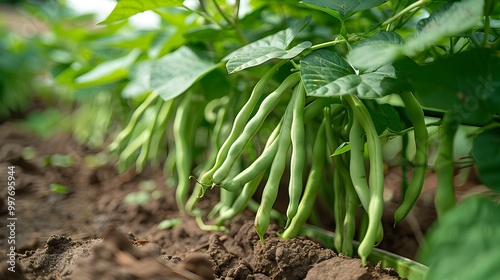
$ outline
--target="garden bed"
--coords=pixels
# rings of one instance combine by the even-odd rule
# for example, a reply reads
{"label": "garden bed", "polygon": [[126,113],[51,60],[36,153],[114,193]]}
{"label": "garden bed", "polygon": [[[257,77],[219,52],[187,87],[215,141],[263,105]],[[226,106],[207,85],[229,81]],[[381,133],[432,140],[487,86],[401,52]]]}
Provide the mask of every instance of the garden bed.
{"label": "garden bed", "polygon": [[[139,175],[132,172],[117,174],[113,165],[107,165],[93,170],[85,162],[86,155],[98,153],[75,143],[69,135],[60,135],[47,139],[41,139],[10,123],[1,125],[1,168],[6,171],[8,166],[16,166],[16,249],[18,261],[15,271],[22,272],[26,279],[101,279],[102,274],[111,279],[153,279],[175,273],[182,275],[180,279],[198,279],[185,269],[201,275],[207,269],[212,269],[214,277],[222,279],[395,279],[394,272],[373,265],[363,268],[359,259],[352,259],[337,255],[331,250],[305,237],[283,240],[276,236],[277,226],[272,226],[263,246],[253,228],[253,212],[245,212],[230,223],[227,231],[202,231],[193,217],[179,214],[176,207],[174,195],[175,189],[164,187],[165,178],[161,170],[149,168]],[[405,222],[392,228],[390,204],[388,202],[385,227],[387,234],[381,247],[405,256],[414,257],[418,243],[409,223]],[[128,204],[124,202],[126,195],[144,189],[145,182],[153,183],[162,195],[143,205]],[[412,219],[413,227],[425,231],[432,221],[432,208],[419,207]],[[71,167],[43,166],[44,158],[53,154],[70,155],[76,161]],[[169,230],[161,230],[156,227],[163,219],[183,218],[181,224]],[[217,192],[209,192],[199,207],[208,211],[217,202]],[[4,279],[22,279],[19,273],[15,275],[6,270],[6,253],[1,254]],[[30,160],[23,160],[23,147],[34,146],[37,156]],[[54,182],[68,187],[68,194],[58,193],[48,188]],[[2,249],[6,248],[7,235],[4,230],[0,239]],[[2,205],[1,219],[7,219],[6,207]],[[397,176],[387,176],[389,182]],[[387,187],[391,194],[390,188],[397,189],[396,185]],[[130,277],[124,278],[124,273]]]}

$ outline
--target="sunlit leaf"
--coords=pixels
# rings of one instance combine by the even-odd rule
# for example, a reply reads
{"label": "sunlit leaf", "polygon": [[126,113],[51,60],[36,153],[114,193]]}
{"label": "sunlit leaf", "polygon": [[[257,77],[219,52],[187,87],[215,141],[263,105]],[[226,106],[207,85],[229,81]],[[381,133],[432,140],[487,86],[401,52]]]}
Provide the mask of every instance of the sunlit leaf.
{"label": "sunlit leaf", "polygon": [[208,73],[217,67],[218,65],[200,58],[197,54],[187,47],[181,47],[181,48],[156,60],[142,62],[136,66],[131,75],[131,81],[123,91],[122,96],[130,98],[148,92],[156,92],[163,100],[169,100],[176,97],[184,92],[196,82]]}
{"label": "sunlit leaf", "polygon": [[498,270],[498,261],[500,257],[500,224],[497,219],[500,215],[500,204],[492,198],[480,196],[467,198],[444,215],[430,230],[426,236],[425,244],[418,257],[421,262],[430,266],[425,279],[461,279],[465,280],[486,279],[500,279],[500,270]]}
{"label": "sunlit leaf", "polygon": [[300,31],[307,26],[310,21],[310,17],[306,17],[291,27],[257,41],[249,44],[233,52],[224,58],[223,60],[228,60],[226,67],[229,73],[233,73],[251,67],[259,65],[271,59],[277,58],[280,59],[289,59],[298,55],[312,45],[310,42],[303,42],[288,50],[287,49],[291,42]]}
{"label": "sunlit leaf", "polygon": [[183,0],[160,0],[156,1],[150,0],[141,0],[143,1],[135,0],[122,0],[117,3],[114,9],[108,17],[103,21],[98,24],[107,24],[126,19],[136,14],[146,11],[164,7],[179,6],[183,5]]}
{"label": "sunlit leaf", "polygon": [[352,64],[359,69],[365,69],[392,62],[405,55],[412,57],[434,44],[438,43],[442,38],[457,35],[472,28],[481,24],[481,18],[483,11],[484,1],[470,0],[464,0],[462,1],[451,1],[433,13],[427,18],[421,20],[418,24],[418,30],[413,38],[411,38],[402,45],[401,38],[396,33],[390,32],[381,32],[368,39],[362,41],[356,45],[351,53],[348,57]]}
{"label": "sunlit leaf", "polygon": [[310,54],[301,60],[301,76],[305,86],[308,96],[327,97],[337,96],[347,94],[352,94],[357,95],[361,98],[376,98],[402,90],[405,86],[400,76],[405,71],[400,71],[400,69],[408,68],[408,61],[404,61],[400,63],[391,65],[384,65],[378,68],[362,73],[357,74],[345,59],[338,54],[334,52],[326,50],[321,50]]}
{"label": "sunlit leaf", "polygon": [[500,165],[500,129],[496,129],[488,130],[478,135],[474,140],[473,148],[472,152],[477,165],[478,170],[481,181],[491,189],[500,194],[500,176],[498,176]]}
{"label": "sunlit leaf", "polygon": [[92,86],[111,82],[119,80],[125,78],[128,74],[129,69],[138,57],[140,55],[141,51],[137,49],[133,49],[127,56],[112,60],[106,61],[98,65],[94,68],[88,72],[80,76],[75,79],[76,84],[80,86]]}
{"label": "sunlit leaf", "polygon": [[437,42],[442,38],[454,35],[458,35],[463,32],[481,23],[481,16],[483,15],[484,1],[470,0],[463,0],[461,1],[451,1],[425,19],[423,19],[418,23],[416,36],[406,42],[404,50],[406,55],[412,56],[424,49]]}
{"label": "sunlit leaf", "polygon": [[353,15],[357,12],[365,10],[381,5],[388,0],[304,0],[300,3],[302,3],[309,7],[326,12],[339,19],[343,20]]}

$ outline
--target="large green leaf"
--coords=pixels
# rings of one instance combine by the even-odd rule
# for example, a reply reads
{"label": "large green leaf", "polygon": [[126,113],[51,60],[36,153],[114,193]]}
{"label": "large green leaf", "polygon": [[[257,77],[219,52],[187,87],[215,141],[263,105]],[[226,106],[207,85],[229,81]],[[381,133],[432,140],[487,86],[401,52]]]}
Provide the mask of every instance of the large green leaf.
{"label": "large green leaf", "polygon": [[419,255],[420,262],[430,266],[425,279],[459,279],[463,280],[488,279],[500,279],[500,271],[498,267],[498,261],[500,257],[500,227],[499,219],[500,215],[500,206],[497,199],[482,196],[468,197],[461,203],[447,213],[431,228],[426,237],[426,243]]}
{"label": "large green leaf", "polygon": [[352,51],[348,54],[347,58],[354,67],[361,69],[365,69],[382,65],[395,60],[401,56],[403,40],[400,35],[394,32],[382,31],[367,39],[363,40],[356,44]]}
{"label": "large green leaf", "polygon": [[454,111],[456,120],[462,123],[478,125],[482,125],[487,123],[492,119],[494,114],[500,112],[500,59],[496,53],[492,51],[484,49],[475,49],[461,53],[450,58],[439,60],[432,64],[419,67],[413,73],[410,78],[412,88],[421,104],[425,107],[446,111]]}
{"label": "large green leaf", "polygon": [[183,0],[155,0],[157,1],[149,0],[122,0],[117,3],[114,9],[108,17],[103,21],[98,24],[107,24],[126,19],[134,15],[145,11],[152,10],[159,8],[173,6],[183,6]]}
{"label": "large green leaf", "polygon": [[306,17],[295,24],[293,26],[279,32],[249,44],[233,52],[224,58],[223,60],[228,60],[226,67],[229,74],[251,67],[259,65],[269,60],[277,58],[280,59],[290,59],[298,55],[303,51],[309,48],[312,44],[309,42],[303,42],[288,50],[287,49],[292,41],[301,30],[307,26],[310,21],[310,17]]}
{"label": "large green leaf", "polygon": [[461,1],[451,1],[444,6],[433,13],[427,18],[420,21],[415,36],[403,44],[401,38],[396,33],[383,31],[373,36],[356,44],[348,58],[351,63],[358,69],[366,69],[389,63],[405,55],[412,57],[416,55],[430,46],[437,43],[443,38],[460,34],[480,24],[483,11],[484,1],[470,0],[463,0]]}
{"label": "large green leaf", "polygon": [[121,94],[125,97],[133,97],[148,92],[156,92],[160,97],[166,101],[176,97],[185,91],[200,79],[218,66],[218,65],[200,58],[197,54],[187,47],[181,47],[181,48],[156,60],[142,62],[136,66],[132,72],[131,81],[125,88]]}
{"label": "large green leaf", "polygon": [[461,1],[451,1],[425,19],[423,19],[418,23],[416,36],[405,43],[404,53],[407,55],[412,56],[431,45],[436,43],[442,38],[459,34],[468,30],[480,24],[483,13],[484,5],[484,0],[463,0]]}
{"label": "large green leaf", "polygon": [[112,60],[103,62],[88,72],[76,78],[75,81],[78,86],[93,86],[97,85],[116,81],[127,77],[129,69],[141,53],[140,49],[133,49],[127,56]]}
{"label": "large green leaf", "polygon": [[348,18],[353,15],[357,12],[365,10],[381,5],[388,0],[304,0],[300,2],[309,7],[326,12],[337,18],[341,20]]}
{"label": "large green leaf", "polygon": [[497,129],[488,130],[478,135],[474,140],[473,148],[472,152],[476,162],[481,181],[491,189],[500,194],[500,178],[499,174],[500,166],[500,128],[495,128]]}
{"label": "large green leaf", "polygon": [[354,94],[362,98],[376,98],[390,94],[398,91],[404,89],[403,78],[398,76],[403,72],[404,68],[408,68],[410,64],[407,60],[391,65],[386,65],[358,74],[355,71],[344,58],[337,53],[326,50],[319,50],[308,55],[301,60],[301,76],[305,86],[308,96],[327,97],[337,96],[347,94]]}

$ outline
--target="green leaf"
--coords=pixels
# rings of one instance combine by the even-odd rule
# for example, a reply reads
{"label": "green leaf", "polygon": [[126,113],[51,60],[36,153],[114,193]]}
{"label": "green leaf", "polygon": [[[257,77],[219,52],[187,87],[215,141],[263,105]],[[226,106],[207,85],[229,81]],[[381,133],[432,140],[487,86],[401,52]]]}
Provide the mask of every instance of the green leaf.
{"label": "green leaf", "polygon": [[326,12],[340,20],[344,20],[355,14],[357,12],[365,10],[381,5],[388,0],[304,0],[300,3],[302,3],[309,7]]}
{"label": "green leaf", "polygon": [[470,0],[465,0],[461,1],[451,1],[425,19],[420,20],[417,26],[418,30],[415,37],[407,41],[405,45],[404,51],[406,55],[413,56],[422,50],[436,43],[442,38],[459,34],[468,30],[480,24],[483,13],[484,5],[484,1]]}
{"label": "green leaf", "polygon": [[218,65],[201,58],[188,47],[181,47],[181,48],[156,60],[151,60],[139,63],[132,71],[131,81],[124,89],[122,93],[123,97],[129,98],[137,96],[146,92],[156,92],[160,97],[166,101],[174,98],[181,94],[191,87],[197,81],[217,67]]}
{"label": "green leaf", "polygon": [[164,7],[179,6],[183,5],[183,0],[155,0],[157,1],[149,0],[140,0],[142,1],[134,0],[120,0],[117,4],[109,16],[103,21],[97,24],[107,24],[126,19],[136,14],[146,11]]}
{"label": "green leaf", "polygon": [[76,78],[75,81],[77,85],[82,87],[87,86],[93,86],[101,84],[113,82],[127,77],[129,69],[139,56],[141,52],[139,49],[133,49],[127,56],[104,62],[98,65],[94,68],[88,72]]}
{"label": "green leaf", "polygon": [[439,60],[432,64],[419,67],[410,75],[410,82],[412,89],[422,106],[444,111],[450,111],[454,112],[457,119],[453,120],[468,124],[483,125],[492,120],[494,114],[500,113],[500,59],[495,52],[485,49],[474,49],[456,55],[450,58]]}
{"label": "green leaf", "polygon": [[365,69],[392,62],[405,55],[412,57],[416,55],[432,45],[436,44],[442,39],[446,37],[457,35],[474,27],[480,25],[483,12],[484,1],[470,0],[465,0],[461,1],[451,1],[433,13],[427,18],[420,21],[417,27],[418,29],[414,37],[410,39],[405,43],[401,45],[402,41],[398,34],[391,32],[379,32],[371,38],[362,41],[355,46],[348,57],[349,61],[358,69]]}
{"label": "green leaf", "polygon": [[290,59],[298,55],[313,45],[309,42],[303,42],[288,50],[287,49],[291,42],[300,31],[308,25],[310,21],[310,17],[308,16],[295,24],[291,27],[269,36],[249,44],[233,52],[224,58],[223,61],[228,60],[226,67],[229,74],[251,67],[259,65],[271,59]]}
{"label": "green leaf", "polygon": [[388,130],[392,132],[398,132],[402,131],[402,127],[401,119],[396,109],[392,105],[386,104],[379,104],[374,102],[368,105],[367,106],[378,134],[381,135],[384,131]]}
{"label": "green leaf", "polygon": [[355,67],[361,69],[365,69],[379,66],[395,60],[403,54],[403,40],[400,35],[394,32],[382,31],[367,39],[363,40],[356,44],[347,57],[348,61]]}
{"label": "green leaf", "polygon": [[491,198],[482,196],[468,197],[461,203],[444,215],[431,229],[427,235],[425,245],[417,258],[430,267],[425,279],[459,279],[463,280],[488,279],[500,279],[500,270],[498,270],[498,261],[500,257],[500,224],[497,219],[500,215],[500,207],[497,197],[496,201]]}
{"label": "green leaf", "polygon": [[498,173],[500,165],[500,128],[495,128],[497,129],[488,130],[478,135],[474,140],[472,153],[475,159],[481,181],[491,189],[500,194],[500,177]]}
{"label": "green leaf", "polygon": [[353,94],[363,98],[376,98],[402,90],[406,86],[402,79],[406,74],[405,72],[412,66],[412,62],[406,60],[390,65],[384,65],[376,69],[372,69],[358,75],[345,59],[338,54],[334,52],[326,50],[320,50],[310,54],[301,60],[301,76],[305,86],[308,96],[327,97],[337,96],[347,94]]}

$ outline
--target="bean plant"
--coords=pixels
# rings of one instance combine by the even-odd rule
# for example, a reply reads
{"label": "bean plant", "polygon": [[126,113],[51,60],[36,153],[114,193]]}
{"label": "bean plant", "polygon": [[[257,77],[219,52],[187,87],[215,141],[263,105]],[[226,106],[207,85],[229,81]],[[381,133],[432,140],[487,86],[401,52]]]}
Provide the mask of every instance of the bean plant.
{"label": "bean plant", "polygon": [[[133,168],[140,172],[148,163],[163,164],[167,176],[175,178],[176,198],[179,211],[196,216],[202,228],[220,230],[233,218],[247,208],[255,211],[255,229],[263,243],[272,218],[281,221],[281,238],[292,238],[311,231],[307,223],[328,215],[316,212],[316,201],[324,202],[335,223],[334,248],[347,256],[359,255],[364,265],[384,235],[381,221],[384,208],[384,148],[400,139],[405,143],[401,150],[402,200],[394,215],[394,222],[399,223],[411,212],[422,191],[424,180],[431,169],[438,177],[435,205],[439,218],[428,245],[421,253],[423,263],[430,265],[429,277],[436,280],[459,274],[461,259],[456,259],[456,264],[443,260],[450,256],[459,258],[466,249],[475,248],[480,236],[498,240],[500,223],[490,214],[498,212],[499,177],[496,172],[500,163],[499,132],[500,111],[498,38],[500,9],[494,0],[431,1],[384,0],[222,1],[214,0],[186,1],[176,0],[154,1],[121,0],[99,27],[117,32],[94,41],[112,51],[108,59],[101,58],[93,69],[85,59],[85,70],[68,67],[58,79],[72,77],[73,86],[95,92],[113,85],[112,91],[121,94],[120,104],[133,108],[126,123],[120,127],[108,149],[117,156],[120,172]],[[458,203],[455,198],[453,178],[456,170],[467,164],[474,165],[482,181],[494,193],[483,197],[484,220],[496,223],[480,225],[488,228],[462,246],[445,246],[440,220],[455,225],[461,220],[456,217],[464,207],[480,207],[473,203]],[[125,20],[144,11],[152,11],[162,18],[158,30],[131,31]],[[473,146],[468,156],[458,160],[453,156],[457,130],[469,128]],[[207,193],[219,193],[219,202],[207,216],[196,205]],[[289,197],[284,220],[273,208],[279,195]],[[438,147],[435,157],[430,160],[432,131],[437,131]],[[481,268],[492,272],[493,264],[487,263]],[[440,252],[442,258],[433,257],[434,252]]]}

